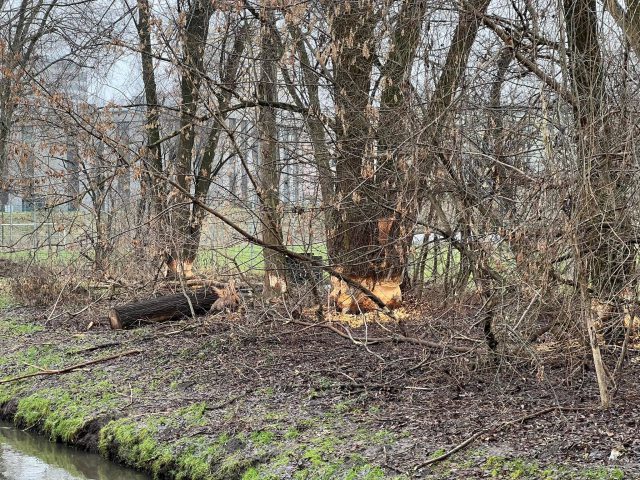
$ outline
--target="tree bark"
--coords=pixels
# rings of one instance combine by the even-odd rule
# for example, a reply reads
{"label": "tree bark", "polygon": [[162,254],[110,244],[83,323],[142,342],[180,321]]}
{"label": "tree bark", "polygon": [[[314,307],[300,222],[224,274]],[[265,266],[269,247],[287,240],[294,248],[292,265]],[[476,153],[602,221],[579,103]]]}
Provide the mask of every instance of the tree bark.
{"label": "tree bark", "polygon": [[636,55],[640,56],[640,0],[628,0],[624,3],[627,5],[626,11],[617,0],[604,0],[604,5],[623,32]]}
{"label": "tree bark", "polygon": [[232,284],[226,288],[220,288],[214,287],[201,289],[191,292],[164,296],[112,308],[109,313],[110,324],[112,329],[124,329],[139,326],[145,323],[152,323],[189,317],[193,314],[204,314],[213,309],[236,308],[240,300]]}
{"label": "tree bark", "polygon": [[321,112],[320,96],[319,92],[320,78],[318,74],[311,65],[305,42],[300,29],[295,26],[290,26],[289,29],[294,39],[300,61],[304,83],[309,99],[309,105],[310,115],[305,117],[314,154],[314,162],[319,174],[319,181],[324,209],[324,215],[327,255],[330,260],[335,259],[336,251],[334,241],[337,222],[337,212],[334,207],[335,197],[335,175],[331,168],[331,156],[327,144],[325,126],[320,118]]}
{"label": "tree bark", "polygon": [[[261,203],[261,212],[260,217],[262,230],[261,238],[267,245],[282,245],[282,208],[279,191],[280,183],[280,166],[278,146],[278,132],[275,107],[267,105],[277,102],[277,65],[280,54],[277,41],[273,29],[275,24],[272,10],[264,8],[261,15],[263,19],[261,26],[261,70],[258,90],[259,98],[265,102],[260,108],[259,119],[260,160],[258,169],[259,195]],[[263,249],[265,275],[264,280],[264,296],[268,298],[283,294],[287,289],[285,258],[279,253],[270,249]]]}
{"label": "tree bark", "polygon": [[[194,180],[194,194],[196,198],[204,202],[206,198],[213,180],[218,174],[223,165],[222,161],[214,167],[213,162],[216,155],[220,135],[224,130],[224,125],[228,117],[228,108],[231,98],[231,93],[237,85],[239,71],[248,33],[248,24],[244,23],[237,28],[232,49],[228,54],[226,62],[221,62],[221,80],[226,89],[217,95],[218,104],[212,120],[212,125],[207,137],[207,141],[203,152],[201,161]],[[205,210],[200,207],[198,203],[192,202],[190,212],[188,237],[192,240],[185,245],[184,257],[191,265],[196,259],[202,232],[202,225],[206,214]]]}
{"label": "tree bark", "polygon": [[[376,193],[374,181],[372,118],[369,97],[375,45],[374,30],[377,22],[375,13],[376,1],[327,2],[328,13],[333,41],[333,63],[334,85],[333,93],[336,117],[335,135],[336,139],[336,207],[339,212],[334,232],[330,232],[330,238],[336,249],[334,261],[339,271],[353,281],[362,284],[391,306],[398,302],[393,290],[386,300],[381,289],[388,291],[384,269],[380,269],[380,240],[378,236]],[[330,296],[338,309],[356,312],[376,307],[362,298],[342,281],[332,278],[333,287]]]}
{"label": "tree bark", "polygon": [[417,160],[420,155],[419,148],[411,138],[418,130],[418,119],[408,102],[411,95],[410,75],[421,36],[423,22],[427,8],[427,1],[406,0],[402,4],[392,35],[389,57],[382,69],[382,84],[378,130],[378,153],[379,163],[376,173],[376,184],[381,208],[378,213],[378,222],[384,222],[390,227],[386,244],[380,245],[382,258],[388,269],[387,276],[388,280],[396,283],[401,296],[402,291],[410,287],[406,270],[412,241],[415,220],[419,207],[417,195],[419,183]]}
{"label": "tree bark", "polygon": [[[181,81],[180,86],[181,99],[180,108],[180,131],[174,169],[177,184],[186,191],[192,191],[193,182],[192,173],[192,164],[197,122],[196,116],[204,68],[203,66],[205,49],[208,33],[209,21],[213,12],[213,4],[208,0],[194,0],[185,16],[182,37]],[[169,238],[171,245],[168,263],[169,270],[172,274],[191,278],[194,259],[190,257],[190,252],[197,248],[190,226],[191,200],[178,190],[173,195],[175,199],[169,216],[172,230],[176,233]]]}
{"label": "tree bark", "polygon": [[160,128],[160,108],[157,91],[157,87],[153,62],[153,54],[151,45],[150,8],[148,0],[138,0],[138,19],[137,28],[140,46],[143,85],[146,104],[145,129],[147,138],[147,153],[144,157],[145,170],[143,184],[150,190],[151,200],[154,215],[160,215],[164,209],[165,199],[165,194],[160,181],[155,174],[164,174]]}

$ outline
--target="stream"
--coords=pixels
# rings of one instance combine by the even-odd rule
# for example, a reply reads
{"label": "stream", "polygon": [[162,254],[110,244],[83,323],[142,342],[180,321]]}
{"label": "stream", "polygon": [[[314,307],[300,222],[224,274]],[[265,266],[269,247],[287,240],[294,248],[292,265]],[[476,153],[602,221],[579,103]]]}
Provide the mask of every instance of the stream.
{"label": "stream", "polygon": [[0,480],[149,480],[148,476],[120,466],[109,461],[94,453],[89,453],[70,447],[48,441],[45,437],[19,430],[7,423],[0,422]]}

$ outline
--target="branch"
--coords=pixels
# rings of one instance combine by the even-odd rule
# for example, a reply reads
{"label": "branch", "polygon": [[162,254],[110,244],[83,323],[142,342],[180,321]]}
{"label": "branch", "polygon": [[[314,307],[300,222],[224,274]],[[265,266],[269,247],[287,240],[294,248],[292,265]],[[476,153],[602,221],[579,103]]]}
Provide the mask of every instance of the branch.
{"label": "branch", "polygon": [[585,409],[580,407],[574,407],[552,406],[517,418],[513,420],[503,422],[494,426],[483,429],[477,432],[450,450],[439,456],[428,460],[414,466],[412,470],[416,471],[430,465],[444,460],[448,458],[452,455],[466,447],[479,437],[485,435],[499,432],[509,426],[516,424],[520,424],[532,419],[554,411],[575,411]]}
{"label": "branch", "polygon": [[[515,58],[532,73],[534,74],[571,105],[575,107],[577,102],[573,94],[565,89],[559,82],[542,71],[540,67],[534,62],[525,56],[516,47],[513,50]],[[507,45],[512,47],[518,42],[503,29],[492,19],[487,16],[480,13],[475,14],[480,15],[483,22],[487,27],[494,31],[497,36]]]}
{"label": "branch", "polygon": [[56,370],[43,369],[36,366],[40,371],[11,378],[2,380],[0,380],[0,384],[8,383],[25,379],[37,376],[48,375],[57,375],[71,372],[83,367],[100,363],[125,356],[142,353],[142,350],[131,350],[109,356],[84,362]]}

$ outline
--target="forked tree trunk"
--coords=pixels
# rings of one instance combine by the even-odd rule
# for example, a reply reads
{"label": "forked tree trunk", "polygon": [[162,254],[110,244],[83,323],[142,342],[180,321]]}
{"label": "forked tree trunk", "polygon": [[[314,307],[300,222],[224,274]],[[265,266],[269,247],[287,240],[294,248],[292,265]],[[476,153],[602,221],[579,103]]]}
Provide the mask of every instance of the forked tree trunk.
{"label": "forked tree trunk", "polygon": [[[219,162],[214,166],[219,140],[229,115],[228,110],[232,94],[237,85],[242,56],[246,44],[248,29],[248,23],[243,23],[236,26],[232,52],[221,52],[220,71],[221,82],[227,88],[217,95],[218,105],[215,110],[214,117],[201,158],[200,165],[194,180],[194,191],[195,201],[191,205],[187,236],[191,240],[186,244],[183,255],[187,262],[193,266],[196,259],[202,234],[203,223],[207,212],[197,202],[205,202],[211,185],[225,163]],[[226,57],[226,62],[221,60]]]}
{"label": "forked tree trunk", "polygon": [[[177,185],[186,192],[191,192],[193,187],[192,168],[197,122],[196,114],[200,96],[200,91],[204,70],[204,56],[210,18],[214,7],[209,0],[194,0],[186,13],[184,29],[181,33],[182,48],[180,94],[181,92],[180,113],[180,132],[174,170]],[[196,241],[190,225],[191,198],[177,188],[173,196],[175,200],[169,215],[171,233],[168,239],[170,245],[167,263],[171,274],[188,278],[192,275],[194,260],[190,255]]]}
{"label": "forked tree trunk", "polygon": [[[381,171],[378,180],[372,153],[369,95],[374,54],[375,1],[331,3],[330,20],[335,46],[333,59],[335,88],[337,157],[336,173],[337,181],[336,197],[340,214],[335,231],[336,261],[342,274],[366,287],[390,307],[400,305],[402,298],[401,286],[411,235],[405,219],[417,218],[419,204],[408,200],[413,196],[392,183],[382,198],[380,182],[398,175],[410,184],[417,179],[404,155],[386,163],[391,171]],[[441,74],[425,114],[422,144],[437,146],[441,135],[451,116],[451,107],[489,0],[474,0],[463,6]],[[403,31],[400,25],[395,37],[398,49],[391,57],[388,72],[401,86],[412,62],[418,39],[415,34],[419,27],[425,6],[422,2],[408,2],[402,6],[400,19],[409,26]],[[375,304],[363,294],[334,279],[331,296],[339,309],[355,312],[376,308]],[[403,107],[403,91],[391,83],[386,90],[384,107],[396,113]],[[420,179],[427,179],[433,162],[420,158]],[[381,146],[394,148],[395,139],[383,135]],[[431,157],[431,152],[425,151],[420,157]]]}

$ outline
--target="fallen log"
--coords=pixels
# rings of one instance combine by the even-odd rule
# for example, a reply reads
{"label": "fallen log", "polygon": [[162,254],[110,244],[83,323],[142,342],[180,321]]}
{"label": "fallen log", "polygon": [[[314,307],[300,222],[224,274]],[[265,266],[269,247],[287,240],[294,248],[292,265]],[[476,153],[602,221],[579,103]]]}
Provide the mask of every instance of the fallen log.
{"label": "fallen log", "polygon": [[110,324],[112,329],[124,329],[134,327],[146,323],[153,323],[189,317],[194,313],[199,316],[213,310],[235,309],[239,305],[240,299],[232,282],[228,286],[221,288],[215,287],[199,289],[185,293],[164,296],[112,308],[109,313]]}

